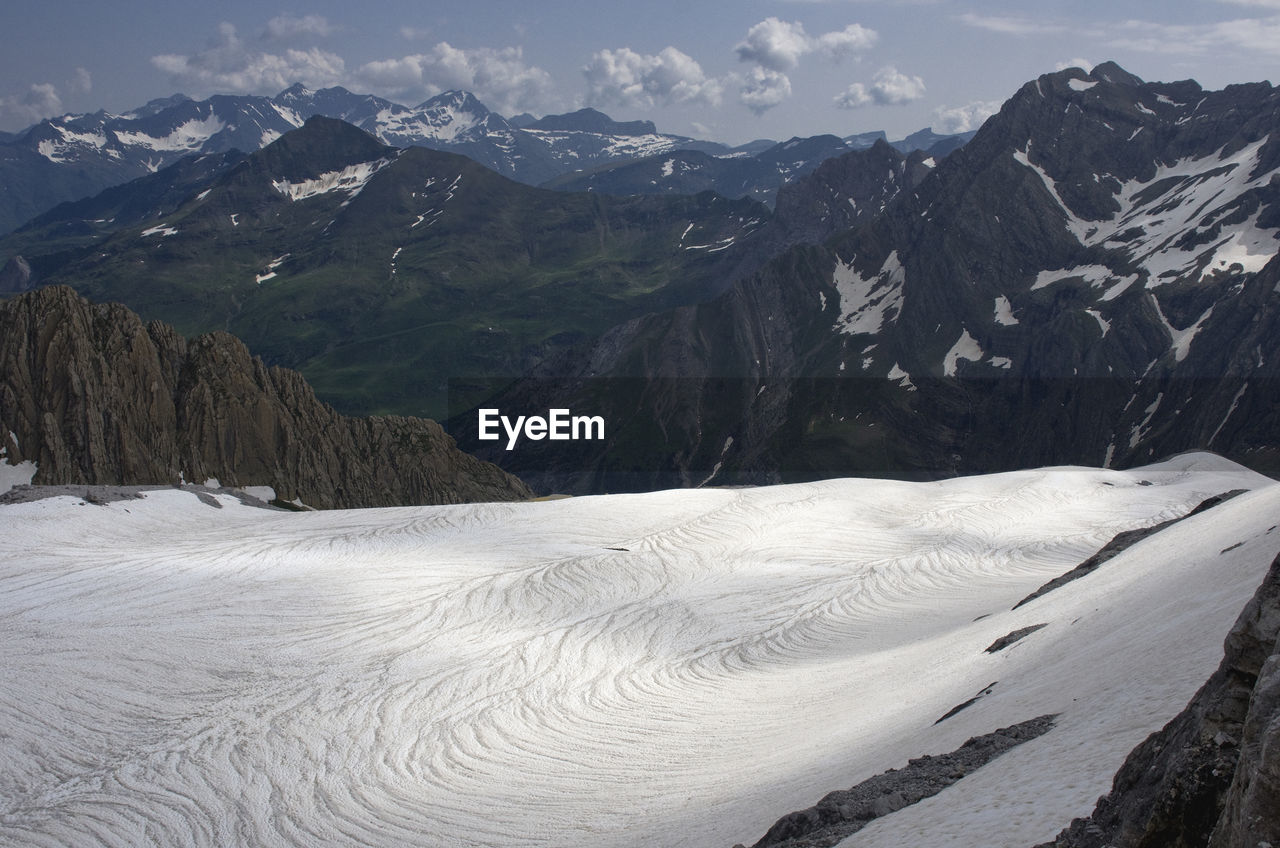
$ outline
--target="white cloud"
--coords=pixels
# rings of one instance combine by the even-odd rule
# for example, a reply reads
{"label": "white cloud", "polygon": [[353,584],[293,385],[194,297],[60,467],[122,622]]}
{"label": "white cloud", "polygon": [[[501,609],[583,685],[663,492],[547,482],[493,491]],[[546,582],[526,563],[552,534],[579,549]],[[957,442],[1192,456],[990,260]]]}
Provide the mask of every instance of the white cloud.
{"label": "white cloud", "polygon": [[855,109],[872,103],[872,98],[865,84],[859,83],[853,83],[843,92],[834,99],[835,105],[840,108],[847,109]]}
{"label": "white cloud", "polygon": [[400,36],[407,40],[418,40],[428,37],[431,33],[430,28],[421,28],[410,26],[400,26],[399,31]]}
{"label": "white cloud", "polygon": [[314,47],[305,50],[289,49],[277,54],[251,50],[240,40],[233,25],[225,22],[219,26],[219,39],[203,51],[191,55],[167,54],[153,56],[150,61],[157,69],[170,75],[177,84],[205,90],[274,94],[297,81],[317,88],[335,84],[343,78],[345,67],[341,57]]}
{"label": "white cloud", "polygon": [[305,15],[300,17],[285,13],[275,17],[268,21],[263,34],[265,38],[278,39],[284,39],[305,36],[326,37],[335,31],[335,27],[324,17],[319,15]]}
{"label": "white cloud", "polygon": [[1083,69],[1087,72],[1091,71],[1095,63],[1085,58],[1076,57],[1071,59],[1064,60],[1055,64],[1055,70],[1060,71],[1074,67]]}
{"label": "white cloud", "polygon": [[10,125],[25,127],[47,118],[59,115],[65,111],[55,85],[48,83],[32,84],[24,95],[0,98],[0,122]]}
{"label": "white cloud", "polygon": [[801,58],[808,53],[818,52],[835,61],[874,45],[878,37],[875,31],[855,23],[847,26],[842,30],[833,31],[811,38],[799,22],[787,22],[774,17],[769,17],[749,29],[745,40],[738,44],[735,49],[741,61],[754,63],[771,71],[784,72],[796,68]]}
{"label": "white cloud", "polygon": [[1280,56],[1280,15],[1264,18],[1249,18],[1194,25],[1175,25],[1133,20],[1124,22],[1114,27],[1115,36],[1109,42],[1111,46],[1172,55],[1200,55],[1243,50],[1270,56]]}
{"label": "white cloud", "polygon": [[540,109],[553,103],[555,87],[549,73],[537,67],[525,64],[521,47],[460,49],[442,41],[426,53],[370,62],[360,67],[355,74],[361,85],[374,87],[390,95],[410,94],[431,96],[449,88],[471,91],[489,107],[504,113]]}
{"label": "white cloud", "polygon": [[701,102],[710,105],[719,105],[723,86],[719,81],[707,77],[698,62],[670,45],[655,55],[640,54],[628,48],[598,51],[583,69],[588,85],[587,102],[591,105],[619,104],[629,106],[651,107],[658,103],[669,105],[675,103]]}
{"label": "white cloud", "polygon": [[855,23],[847,26],[842,30],[829,32],[817,37],[814,41],[815,49],[833,59],[838,60],[874,45],[878,37],[875,31]]}
{"label": "white cloud", "polygon": [[933,111],[933,127],[936,132],[947,134],[962,133],[978,129],[986,119],[997,113],[1003,105],[998,101],[977,101],[956,107],[939,107]]}
{"label": "white cloud", "polygon": [[835,105],[840,108],[853,109],[871,104],[882,105],[903,105],[921,99],[925,93],[925,83],[921,77],[907,75],[900,72],[893,66],[885,66],[875,73],[871,86],[856,82],[835,98]]}
{"label": "white cloud", "polygon": [[802,57],[811,53],[818,53],[835,62],[873,45],[879,36],[875,31],[855,23],[840,30],[831,31],[815,37],[808,36],[800,22],[788,22],[772,16],[750,27],[746,38],[734,48],[740,60],[756,65],[746,76],[734,76],[740,84],[739,100],[758,115],[776,106],[791,95],[791,83],[785,72],[797,68]]}
{"label": "white cloud", "polygon": [[92,89],[92,78],[90,73],[84,67],[76,67],[72,77],[67,83],[67,87],[70,92],[74,94],[88,94]]}
{"label": "white cloud", "polygon": [[991,31],[1014,35],[1023,35],[1040,34],[1060,32],[1065,29],[1062,25],[1031,18],[1004,16],[988,16],[971,13],[966,13],[958,16],[958,20],[967,25]]}
{"label": "white cloud", "polygon": [[783,73],[758,66],[751,70],[742,81],[739,98],[741,102],[758,115],[780,104],[792,93],[790,79]]}
{"label": "white cloud", "polygon": [[812,43],[800,23],[783,21],[775,17],[770,17],[748,29],[746,40],[737,45],[735,49],[741,61],[753,62],[769,70],[779,72],[795,69],[803,55],[812,50]]}

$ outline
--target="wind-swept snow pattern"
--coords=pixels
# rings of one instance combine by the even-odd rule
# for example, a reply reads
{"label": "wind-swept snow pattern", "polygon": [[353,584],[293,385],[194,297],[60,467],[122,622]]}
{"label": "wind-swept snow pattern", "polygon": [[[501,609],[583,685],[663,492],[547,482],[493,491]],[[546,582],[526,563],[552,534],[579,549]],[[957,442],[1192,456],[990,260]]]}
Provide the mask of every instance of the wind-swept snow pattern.
{"label": "wind-swept snow pattern", "polygon": [[[166,490],[98,507],[67,497],[0,506],[0,619],[5,622],[5,683],[0,689],[0,843],[122,845],[726,846],[756,840],[781,815],[922,754],[955,750],[966,738],[1051,712],[1057,725],[926,801],[889,816],[858,835],[858,844],[1027,845],[1053,836],[1072,816],[1087,812],[1131,747],[1178,712],[1219,660],[1222,638],[1279,547],[1280,486],[1203,453],[1128,472],[1059,468],[926,483],[847,480],[753,489],[690,490],[516,504],[290,513],[256,510],[227,495]],[[1240,487],[1256,490],[1141,541],[1090,575],[1012,612],[1020,597],[1087,558],[1118,532],[1181,516],[1208,496]],[[984,650],[1003,635],[1037,623],[1048,625],[995,654]],[[996,681],[989,694],[936,726],[937,718]]]}

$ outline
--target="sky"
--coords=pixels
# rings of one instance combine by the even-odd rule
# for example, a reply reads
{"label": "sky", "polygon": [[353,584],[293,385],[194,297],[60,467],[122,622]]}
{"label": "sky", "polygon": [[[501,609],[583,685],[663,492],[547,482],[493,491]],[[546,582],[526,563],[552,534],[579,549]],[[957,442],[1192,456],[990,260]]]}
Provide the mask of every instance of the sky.
{"label": "sky", "polygon": [[178,92],[200,99],[216,93],[273,95],[297,81],[314,88],[338,85],[412,106],[446,89],[467,89],[504,116],[527,112],[539,116],[593,106],[619,120],[652,119],[660,130],[735,144],[758,139],[885,130],[893,140],[930,125],[942,133],[974,129],[1021,85],[1043,73],[1112,59],[1145,80],[1195,79],[1207,88],[1280,78],[1280,0],[1077,0],[1073,2],[983,2],[956,0],[664,0],[611,4],[556,0],[425,0],[354,4],[347,0],[278,6],[270,0],[207,2],[132,0],[87,5],[79,0],[47,0],[39,4],[9,4],[0,15],[0,130],[14,132],[51,115],[105,110],[118,113]]}

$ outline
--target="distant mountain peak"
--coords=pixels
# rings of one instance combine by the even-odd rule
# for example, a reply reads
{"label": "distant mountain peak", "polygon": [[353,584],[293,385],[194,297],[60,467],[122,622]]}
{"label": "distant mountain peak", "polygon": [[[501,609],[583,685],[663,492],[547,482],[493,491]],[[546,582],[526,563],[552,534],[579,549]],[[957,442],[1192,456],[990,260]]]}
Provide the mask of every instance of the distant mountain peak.
{"label": "distant mountain peak", "polygon": [[284,134],[251,157],[270,173],[294,181],[317,178],[320,174],[341,170],[347,167],[386,158],[394,154],[396,149],[384,144],[368,132],[338,119],[317,115],[310,118],[298,129]]}
{"label": "distant mountain peak", "polygon": [[1143,80],[1125,70],[1115,62],[1109,60],[1095,66],[1090,73],[1089,76],[1095,79],[1119,85],[1137,87],[1145,84]]}
{"label": "distant mountain peak", "polygon": [[478,114],[482,116],[489,114],[490,110],[477,98],[470,92],[462,90],[455,89],[442,92],[432,97],[415,107],[420,110],[426,110],[434,108],[452,108]]}
{"label": "distant mountain peak", "polygon": [[614,121],[611,117],[593,108],[587,107],[570,113],[555,115],[548,115],[530,125],[529,128],[535,130],[607,133],[618,135],[639,135],[656,134],[657,130],[653,122],[640,120],[627,122]]}

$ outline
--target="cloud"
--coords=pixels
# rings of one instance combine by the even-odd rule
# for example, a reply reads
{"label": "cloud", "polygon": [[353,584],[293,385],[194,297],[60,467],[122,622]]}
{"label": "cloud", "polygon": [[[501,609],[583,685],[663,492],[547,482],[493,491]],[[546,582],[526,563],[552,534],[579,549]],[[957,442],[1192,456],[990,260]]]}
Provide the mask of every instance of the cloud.
{"label": "cloud", "polygon": [[206,50],[193,54],[162,54],[151,57],[152,66],[169,75],[180,86],[207,90],[273,94],[296,82],[303,82],[315,88],[335,84],[344,77],[345,66],[341,57],[314,47],[305,50],[289,49],[281,53],[270,53],[248,49],[239,38],[232,24],[224,22],[220,25],[218,38]]}
{"label": "cloud", "polygon": [[1280,15],[1264,18],[1249,18],[1194,25],[1177,25],[1131,20],[1114,26],[1112,30],[1115,35],[1109,42],[1110,46],[1147,52],[1174,55],[1202,55],[1244,50],[1272,57],[1280,56]]}
{"label": "cloud", "polygon": [[521,47],[460,49],[442,41],[426,53],[370,62],[358,68],[354,75],[362,85],[374,87],[392,95],[410,94],[432,96],[448,89],[463,89],[473,93],[492,109],[509,114],[517,111],[539,109],[553,102],[555,87],[549,74],[540,68],[525,64]]}
{"label": "cloud", "polygon": [[57,92],[56,86],[50,83],[32,84],[23,95],[0,98],[0,121],[7,125],[26,127],[47,118],[59,115],[64,112],[62,101]]}
{"label": "cloud", "polygon": [[734,48],[739,60],[756,65],[746,76],[733,75],[740,85],[739,100],[758,115],[778,105],[791,94],[791,82],[786,72],[795,69],[804,55],[817,53],[833,61],[837,61],[873,45],[878,37],[877,33],[856,23],[815,37],[808,36],[800,22],[788,22],[772,16],[750,27],[745,39]]}
{"label": "cloud", "polygon": [[768,70],[779,72],[795,69],[803,55],[812,50],[812,43],[799,22],[786,22],[774,17],[770,17],[748,29],[746,40],[737,45],[735,49],[741,61],[755,63]]}
{"label": "cloud", "polygon": [[591,105],[615,104],[640,107],[651,107],[658,103],[669,105],[676,103],[700,102],[712,105],[719,105],[723,87],[719,81],[706,76],[698,62],[670,45],[655,55],[640,54],[626,47],[616,50],[602,50],[595,53],[583,69],[588,85],[587,103]]}
{"label": "cloud", "polygon": [[903,105],[921,99],[925,93],[925,83],[921,77],[907,75],[900,72],[893,66],[884,66],[876,73],[870,86],[860,83],[853,83],[833,101],[838,108],[853,109],[873,104],[885,106],[892,105]]}
{"label": "cloud", "polygon": [[735,49],[741,61],[754,63],[766,69],[779,72],[794,70],[803,56],[809,53],[818,52],[835,61],[874,45],[878,33],[855,23],[841,29],[810,38],[800,23],[783,21],[775,17],[769,17],[749,29],[745,40],[738,44]]}
{"label": "cloud", "polygon": [[1055,70],[1060,71],[1074,67],[1083,69],[1087,72],[1091,71],[1095,63],[1087,59],[1078,57],[1058,62],[1055,65]]}
{"label": "cloud", "polygon": [[947,134],[961,133],[976,130],[985,120],[998,112],[1002,105],[1000,101],[977,101],[956,107],[939,107],[933,111],[933,127],[936,132]]}
{"label": "cloud", "polygon": [[83,67],[76,67],[72,79],[67,82],[67,88],[73,94],[88,94],[92,89],[92,78],[90,73]]}
{"label": "cloud", "polygon": [[325,37],[334,32],[336,28],[324,17],[319,15],[305,15],[300,17],[285,13],[275,17],[268,21],[263,34],[264,38],[279,40],[307,36]]}
{"label": "cloud", "polygon": [[410,26],[401,26],[398,31],[401,37],[407,40],[419,40],[428,37],[431,33],[431,28],[421,28]]}
{"label": "cloud", "polygon": [[816,50],[834,60],[838,60],[873,46],[879,36],[875,31],[855,23],[847,26],[842,30],[825,33],[812,41]]}
{"label": "cloud", "polygon": [[791,81],[784,73],[757,66],[751,70],[742,81],[739,100],[752,111],[759,115],[783,102],[791,93]]}
{"label": "cloud", "polygon": [[969,26],[1006,34],[1017,35],[1026,35],[1062,32],[1066,28],[1062,25],[1031,18],[1002,16],[987,16],[971,13],[966,13],[958,16],[958,20]]}
{"label": "cloud", "polygon": [[866,85],[859,83],[853,83],[844,92],[834,98],[834,103],[838,108],[849,109],[855,109],[870,104],[873,100]]}

